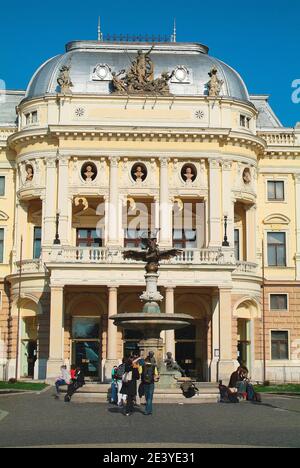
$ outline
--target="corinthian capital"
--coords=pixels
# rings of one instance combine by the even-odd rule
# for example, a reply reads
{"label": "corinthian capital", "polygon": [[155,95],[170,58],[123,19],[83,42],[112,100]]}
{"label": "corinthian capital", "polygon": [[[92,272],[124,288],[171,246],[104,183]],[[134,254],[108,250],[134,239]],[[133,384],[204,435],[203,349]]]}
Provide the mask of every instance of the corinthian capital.
{"label": "corinthian capital", "polygon": [[51,157],[46,158],[46,167],[49,168],[56,168],[56,157]]}
{"label": "corinthian capital", "polygon": [[232,161],[225,160],[221,162],[223,171],[231,171],[233,163]]}
{"label": "corinthian capital", "polygon": [[209,161],[209,165],[211,169],[218,169],[220,166],[220,160],[216,159],[210,159]]}
{"label": "corinthian capital", "polygon": [[169,159],[168,157],[161,157],[160,159],[159,157],[160,165],[162,168],[166,168],[168,167]]}
{"label": "corinthian capital", "polygon": [[293,176],[296,183],[296,184],[300,184],[300,173],[295,173]]}
{"label": "corinthian capital", "polygon": [[120,158],[118,157],[109,157],[110,165],[110,167],[114,168],[112,167],[117,168],[118,166],[118,165]]}

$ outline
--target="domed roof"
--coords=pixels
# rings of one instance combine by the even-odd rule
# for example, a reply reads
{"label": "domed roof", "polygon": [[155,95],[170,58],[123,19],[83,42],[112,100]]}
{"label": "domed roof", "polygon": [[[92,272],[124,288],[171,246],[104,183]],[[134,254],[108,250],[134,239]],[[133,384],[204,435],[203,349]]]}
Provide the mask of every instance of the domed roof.
{"label": "domed roof", "polygon": [[[122,43],[90,41],[76,41],[67,44],[65,54],[56,56],[48,60],[36,71],[29,84],[26,93],[26,98],[30,99],[39,96],[55,94],[59,91],[57,80],[60,68],[64,65],[70,66],[70,75],[73,86],[72,93],[108,94],[111,92],[111,72],[118,72],[129,68],[136,55],[138,50],[148,51],[152,44],[142,43]],[[240,75],[232,68],[221,61],[208,55],[208,48],[200,44],[192,43],[156,43],[154,49],[151,53],[151,58],[154,64],[155,78],[163,72],[177,70],[177,72],[170,82],[170,92],[175,95],[208,95],[207,85],[210,78],[208,74],[213,67],[217,68],[219,78],[223,80],[220,96],[249,102],[249,95],[246,87]]]}

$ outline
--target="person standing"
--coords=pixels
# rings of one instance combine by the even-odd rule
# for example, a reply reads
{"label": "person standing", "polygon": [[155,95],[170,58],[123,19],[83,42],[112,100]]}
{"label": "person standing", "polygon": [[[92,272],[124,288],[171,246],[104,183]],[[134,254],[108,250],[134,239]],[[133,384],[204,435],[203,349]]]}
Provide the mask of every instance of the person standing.
{"label": "person standing", "polygon": [[155,388],[155,383],[159,381],[159,375],[153,352],[146,357],[143,367],[142,374],[142,380],[146,402],[145,415],[151,415],[153,411],[153,399]]}
{"label": "person standing", "polygon": [[117,380],[117,376],[116,374],[118,366],[114,366],[112,370],[111,379],[111,400],[110,400],[112,404],[117,404],[118,402],[118,391]]}
{"label": "person standing", "polygon": [[117,403],[119,407],[120,407],[126,403],[126,395],[123,395],[121,392],[123,384],[122,380],[125,372],[125,360],[123,357],[123,359],[119,364],[115,373],[115,376],[117,384]]}
{"label": "person standing", "polygon": [[125,412],[125,415],[128,416],[132,415],[134,408],[134,404],[137,394],[137,380],[139,380],[139,371],[137,367],[133,365],[133,361],[130,357],[125,364],[125,372],[122,379],[122,385],[121,394],[125,395],[127,396]]}

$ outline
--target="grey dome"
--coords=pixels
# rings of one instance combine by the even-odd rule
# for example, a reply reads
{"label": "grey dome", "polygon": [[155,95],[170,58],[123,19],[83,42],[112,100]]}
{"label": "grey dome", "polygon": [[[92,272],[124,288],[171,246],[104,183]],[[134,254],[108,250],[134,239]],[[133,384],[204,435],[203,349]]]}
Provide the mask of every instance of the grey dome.
{"label": "grey dome", "polygon": [[[28,99],[49,94],[56,94],[59,90],[57,83],[60,68],[64,65],[71,66],[70,75],[73,85],[72,90],[74,94],[86,93],[103,95],[111,93],[111,80],[94,80],[93,75],[97,64],[106,65],[113,72],[118,72],[123,69],[128,69],[138,50],[149,50],[152,44],[138,43],[115,43],[91,41],[75,41],[66,45],[66,53],[52,58],[46,62],[36,71],[27,88],[26,97]],[[207,84],[209,80],[209,71],[215,66],[218,71],[219,77],[224,81],[220,95],[243,101],[249,101],[249,95],[246,87],[240,75],[232,68],[221,61],[208,55],[208,48],[200,44],[192,43],[157,43],[151,55],[155,69],[155,78],[165,71],[172,71],[178,67],[185,67],[189,73],[189,77],[183,82],[172,80],[170,88],[173,95],[208,95]]]}

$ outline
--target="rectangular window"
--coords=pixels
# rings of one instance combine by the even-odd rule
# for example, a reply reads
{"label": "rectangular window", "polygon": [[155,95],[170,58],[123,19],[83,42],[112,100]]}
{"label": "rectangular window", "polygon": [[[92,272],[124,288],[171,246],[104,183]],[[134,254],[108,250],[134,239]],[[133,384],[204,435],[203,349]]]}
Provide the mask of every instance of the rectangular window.
{"label": "rectangular window", "polygon": [[142,234],[140,230],[138,229],[125,229],[124,232],[124,247],[130,249],[141,249],[142,247],[141,234]]}
{"label": "rectangular window", "polygon": [[37,111],[33,111],[35,112],[32,112],[31,117],[31,123],[37,123]]}
{"label": "rectangular window", "polygon": [[34,235],[33,254],[33,258],[35,259],[39,259],[41,254],[41,228],[39,227],[35,227],[34,230]]}
{"label": "rectangular window", "polygon": [[101,247],[102,245],[102,235],[101,230],[99,230],[91,228],[86,228],[84,229],[77,229],[77,236],[76,245],[79,247]]}
{"label": "rectangular window", "polygon": [[25,115],[26,126],[27,124],[28,126],[31,122],[31,114],[29,113]]}
{"label": "rectangular window", "polygon": [[289,358],[289,341],[288,332],[286,331],[272,331],[271,334],[272,359],[273,360],[288,360]]}
{"label": "rectangular window", "polygon": [[240,126],[242,127],[246,127],[246,117],[244,115],[240,115]]}
{"label": "rectangular window", "polygon": [[268,266],[286,266],[286,237],[285,233],[279,232],[272,232],[267,234],[268,252]]}
{"label": "rectangular window", "polygon": [[271,294],[270,297],[270,310],[288,310],[288,299],[287,294]]}
{"label": "rectangular window", "polygon": [[0,176],[0,196],[5,196],[5,176]]}
{"label": "rectangular window", "polygon": [[234,245],[235,257],[236,261],[239,261],[240,259],[240,234],[239,229],[235,229],[234,232]]}
{"label": "rectangular window", "polygon": [[282,181],[268,181],[268,200],[271,201],[283,201],[284,199],[284,182]]}
{"label": "rectangular window", "polygon": [[197,248],[197,234],[195,229],[174,229],[173,232],[173,246],[174,248],[183,249],[192,249]]}
{"label": "rectangular window", "polygon": [[3,263],[4,259],[4,229],[2,228],[0,228],[0,263]]}

